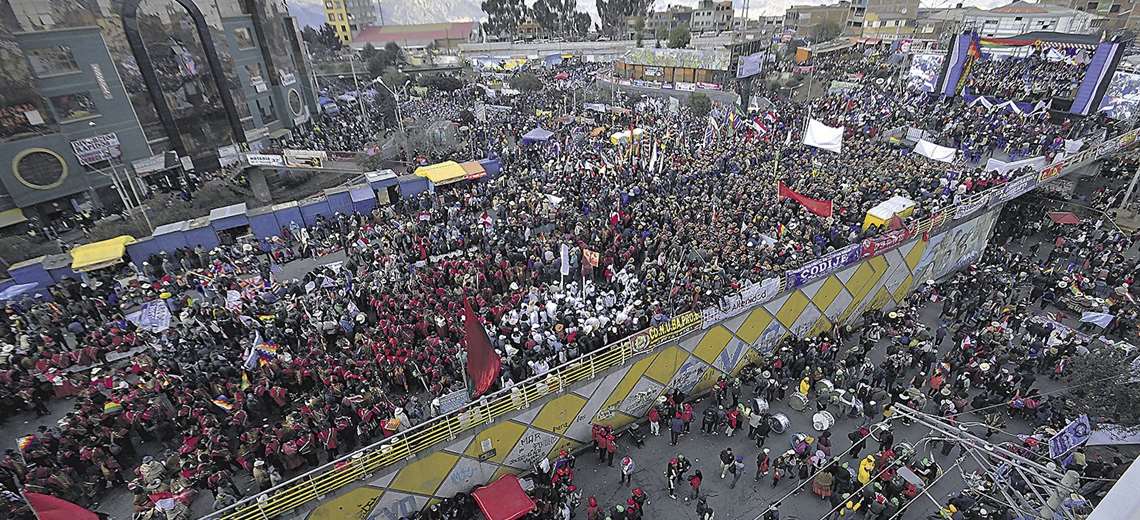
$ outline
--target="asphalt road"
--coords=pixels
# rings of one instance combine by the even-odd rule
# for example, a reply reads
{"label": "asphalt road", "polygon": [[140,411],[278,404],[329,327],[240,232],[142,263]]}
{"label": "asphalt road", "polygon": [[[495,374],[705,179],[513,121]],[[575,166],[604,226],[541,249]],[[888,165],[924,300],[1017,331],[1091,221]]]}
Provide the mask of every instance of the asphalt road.
{"label": "asphalt road", "polygon": [[[583,497],[596,496],[601,506],[612,506],[626,501],[633,487],[641,486],[652,498],[645,508],[645,518],[665,520],[690,520],[696,518],[695,503],[682,500],[690,491],[687,481],[678,487],[678,500],[669,499],[663,474],[669,458],[683,453],[705,477],[701,490],[715,511],[717,520],[755,520],[775,501],[780,501],[784,519],[821,520],[831,511],[830,503],[812,494],[810,480],[801,481],[791,475],[773,489],[770,474],[758,483],[753,480],[756,474],[756,458],[761,450],[747,438],[747,427],[728,439],[723,434],[708,436],[698,432],[700,417],[694,419],[693,432],[682,438],[676,447],[669,446],[668,434],[663,432],[662,437],[648,437],[643,448],[630,447],[618,442],[622,449],[614,459],[629,453],[637,465],[632,485],[619,485],[619,469],[600,464],[587,453],[578,459],[574,482],[582,489]],[[772,406],[772,411],[786,414],[791,424],[786,433],[770,435],[765,444],[772,458],[790,448],[793,434],[799,432],[817,435],[811,424],[811,412],[795,412],[782,402]],[[942,466],[945,476],[929,490],[933,498],[944,503],[947,496],[963,488],[963,480],[958,468],[952,468],[959,454],[958,448],[947,458],[936,449],[925,443],[918,451],[921,456],[930,455]],[[744,458],[745,470],[735,489],[730,489],[731,474],[724,480],[720,480],[719,452],[727,447]],[[832,429],[833,454],[838,455],[852,446],[846,435],[865,422],[860,419],[849,419],[836,414],[838,421]],[[919,425],[907,427],[894,420],[895,443],[908,442],[916,446],[931,430]],[[937,510],[932,499],[920,496],[901,518],[917,519]],[[921,311],[924,323],[936,325],[941,304],[928,306]],[[1026,424],[1010,420],[1007,431],[1022,433],[1031,430]],[[884,338],[872,353],[873,362],[880,362],[888,340]],[[968,473],[978,468],[978,464],[968,457],[961,464],[962,471]],[[693,405],[698,415],[708,406],[711,397]],[[1058,384],[1040,380],[1043,392],[1056,389]],[[877,443],[869,439],[863,456],[877,449]],[[993,441],[1008,441],[1011,437],[996,434]],[[980,435],[985,430],[974,426],[970,432]],[[742,397],[754,397],[749,386]],[[941,352],[949,350],[950,342],[947,338]],[[858,461],[844,456],[855,469]]]}

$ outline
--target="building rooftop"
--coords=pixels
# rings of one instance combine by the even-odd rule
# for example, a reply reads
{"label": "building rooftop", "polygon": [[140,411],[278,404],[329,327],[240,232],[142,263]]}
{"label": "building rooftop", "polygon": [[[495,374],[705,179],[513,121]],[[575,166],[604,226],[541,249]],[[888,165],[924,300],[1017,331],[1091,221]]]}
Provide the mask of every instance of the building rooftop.
{"label": "building rooftop", "polygon": [[367,27],[354,37],[352,47],[361,48],[370,42],[374,47],[381,48],[389,42],[394,42],[405,48],[424,47],[438,40],[466,40],[471,33],[476,22],[469,21],[465,22],[452,22],[427,24],[371,26]]}
{"label": "building rooftop", "polygon": [[624,56],[624,60],[627,64],[669,67],[677,67],[712,70],[729,70],[729,52],[725,49],[663,49],[641,48],[628,51]]}
{"label": "building rooftop", "polygon": [[1026,18],[1053,17],[1069,15],[1074,15],[1078,13],[1088,14],[1094,17],[1097,15],[1062,6],[1039,4],[1031,4],[1021,0],[1017,0],[1005,5],[991,9],[967,8],[960,10],[966,16],[990,16],[994,15],[1011,16]]}

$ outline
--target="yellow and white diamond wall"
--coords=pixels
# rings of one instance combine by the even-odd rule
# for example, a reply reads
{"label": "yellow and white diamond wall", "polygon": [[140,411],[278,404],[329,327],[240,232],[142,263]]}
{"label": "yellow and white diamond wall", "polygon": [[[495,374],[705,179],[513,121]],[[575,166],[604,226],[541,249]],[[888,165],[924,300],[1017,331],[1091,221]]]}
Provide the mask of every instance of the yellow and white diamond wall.
{"label": "yellow and white diamond wall", "polygon": [[654,400],[665,391],[676,388],[693,395],[710,389],[719,376],[737,373],[744,365],[774,348],[786,335],[811,336],[858,318],[869,309],[891,310],[908,296],[916,284],[944,276],[973,262],[981,256],[1000,207],[996,207],[927,240],[917,238],[891,251],[859,262],[694,333],[669,342],[596,379],[537,402],[533,406],[448,443],[335,498],[326,501],[309,513],[309,520],[395,520],[438,499],[488,483],[504,473],[524,473],[544,457],[556,457],[560,449],[574,450],[591,442],[591,425],[597,422],[621,428],[643,417]]}

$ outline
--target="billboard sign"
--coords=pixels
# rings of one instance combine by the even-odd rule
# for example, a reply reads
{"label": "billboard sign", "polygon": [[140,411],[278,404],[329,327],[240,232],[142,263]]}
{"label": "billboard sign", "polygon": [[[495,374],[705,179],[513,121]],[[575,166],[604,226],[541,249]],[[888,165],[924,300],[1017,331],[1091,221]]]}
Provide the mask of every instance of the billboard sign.
{"label": "billboard sign", "polygon": [[117,134],[113,133],[104,134],[71,141],[71,145],[74,153],[79,163],[85,165],[89,165],[109,160],[121,156],[120,144]]}

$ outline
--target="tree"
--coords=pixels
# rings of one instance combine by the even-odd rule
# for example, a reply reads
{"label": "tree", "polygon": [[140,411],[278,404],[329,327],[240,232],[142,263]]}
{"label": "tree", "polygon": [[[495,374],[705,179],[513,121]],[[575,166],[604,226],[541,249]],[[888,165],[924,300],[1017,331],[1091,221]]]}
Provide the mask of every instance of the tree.
{"label": "tree", "polygon": [[691,35],[688,25],[678,25],[670,31],[667,44],[669,48],[684,48],[690,43]]}
{"label": "tree", "polygon": [[524,19],[528,10],[523,0],[483,0],[481,7],[488,17],[485,26],[486,32],[497,36],[508,35],[513,39],[518,26]]}
{"label": "tree", "polygon": [[342,43],[335,30],[330,24],[326,23],[319,29],[319,42],[326,48],[331,51],[339,51],[342,47]]}
{"label": "tree", "polygon": [[544,34],[556,34],[558,24],[560,20],[557,11],[557,5],[552,6],[551,4],[558,4],[560,0],[538,0],[531,6],[530,13],[531,15],[541,28]]}
{"label": "tree", "polygon": [[643,46],[643,35],[645,27],[645,17],[641,16],[638,16],[633,19],[633,28],[636,34],[636,46],[639,48]]}
{"label": "tree", "polygon": [[394,69],[389,69],[382,74],[381,77],[382,81],[390,88],[397,90],[401,88],[408,79],[407,75]]}
{"label": "tree", "polygon": [[510,79],[510,83],[511,87],[522,92],[530,93],[539,92],[542,88],[542,81],[532,73],[526,72],[517,75]]}
{"label": "tree", "polygon": [[444,91],[451,92],[463,87],[463,82],[453,76],[433,75],[423,75],[418,82],[421,86],[429,87]]}
{"label": "tree", "polygon": [[371,79],[381,76],[390,64],[385,53],[378,52],[371,59],[366,62],[368,73]]}
{"label": "tree", "polygon": [[387,56],[389,62],[395,65],[399,65],[406,64],[406,58],[401,47],[397,43],[389,41],[385,46],[384,51]]}
{"label": "tree", "polygon": [[363,62],[367,63],[380,52],[371,43],[367,43],[362,49],[360,53],[361,58]]}
{"label": "tree", "polygon": [[572,35],[577,39],[583,39],[590,31],[592,20],[589,14],[581,11],[575,11],[572,26]]}
{"label": "tree", "polygon": [[1136,374],[1132,366],[1137,357],[1137,353],[1126,353],[1121,349],[1113,347],[1103,347],[1094,350],[1089,354],[1072,358],[1069,369],[1070,377],[1068,397],[1072,416],[1083,414],[1090,416],[1094,423],[1111,422],[1128,427],[1140,427],[1140,407],[1136,406],[1140,399],[1140,384],[1130,381],[1140,375]]}
{"label": "tree", "polygon": [[842,29],[838,23],[829,21],[821,24],[815,27],[812,32],[812,37],[815,42],[823,42],[831,40],[837,37],[842,33]]}
{"label": "tree", "polygon": [[689,106],[693,113],[698,119],[698,120],[704,118],[711,110],[711,100],[703,93],[697,92],[690,95],[689,100]]}
{"label": "tree", "polygon": [[602,32],[611,37],[617,37],[624,29],[627,20],[633,17],[644,17],[648,15],[653,0],[596,0],[596,6],[600,20]]}

